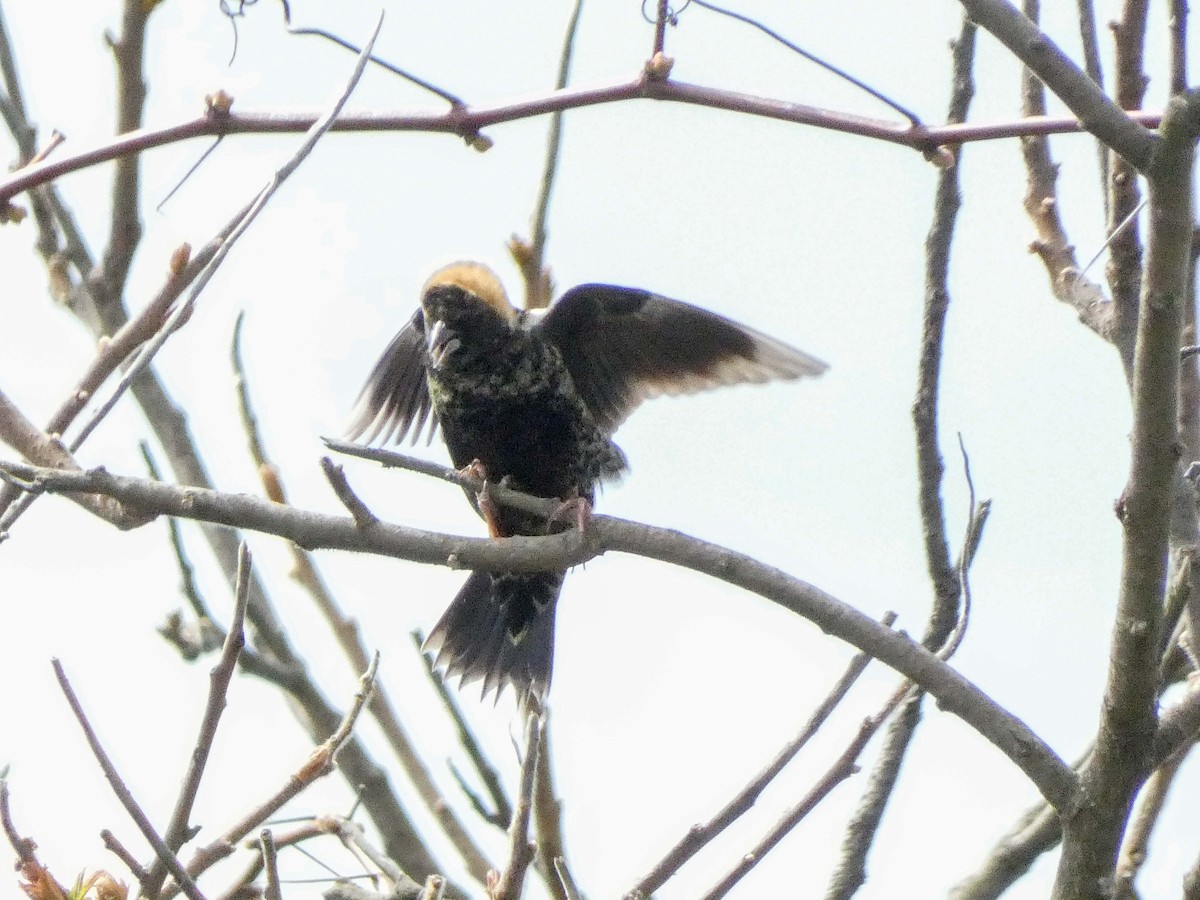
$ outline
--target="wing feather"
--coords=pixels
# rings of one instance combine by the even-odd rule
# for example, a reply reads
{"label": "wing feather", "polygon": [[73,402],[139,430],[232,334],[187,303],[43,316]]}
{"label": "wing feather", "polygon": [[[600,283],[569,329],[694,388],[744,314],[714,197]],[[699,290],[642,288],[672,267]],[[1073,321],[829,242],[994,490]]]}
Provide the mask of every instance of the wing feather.
{"label": "wing feather", "polygon": [[431,402],[425,376],[425,346],[423,313],[419,308],[410,320],[391,341],[372,370],[353,408],[345,433],[348,439],[370,443],[375,441],[401,443],[409,434],[414,444],[426,426],[430,421],[428,436],[431,440],[437,428],[436,416],[431,414]]}
{"label": "wing feather", "polygon": [[643,400],[660,395],[690,394],[732,384],[818,376],[828,368],[824,362],[763,333],[698,307],[637,289],[589,283],[569,290],[535,326],[558,347],[577,389],[603,431],[611,434]]}

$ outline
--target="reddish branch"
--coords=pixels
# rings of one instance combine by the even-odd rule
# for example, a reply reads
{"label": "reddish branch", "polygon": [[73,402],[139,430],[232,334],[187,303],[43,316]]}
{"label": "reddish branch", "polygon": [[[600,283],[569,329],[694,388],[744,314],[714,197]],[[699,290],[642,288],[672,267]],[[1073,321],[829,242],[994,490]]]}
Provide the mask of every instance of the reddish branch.
{"label": "reddish branch", "polygon": [[[491,107],[465,107],[433,112],[358,114],[342,116],[330,130],[341,132],[434,132],[469,137],[485,127],[576,108],[640,99],[651,99],[696,105],[780,120],[875,139],[923,151],[932,147],[987,140],[1005,139],[1028,134],[1081,133],[1086,127],[1071,117],[1042,117],[1001,122],[912,128],[911,124],[856,116],[785,101],[643,76],[632,81],[594,87],[568,88],[528,100]],[[303,133],[318,119],[318,114],[229,113],[225,115],[207,114],[192,120],[161,128],[146,128],[123,135],[94,148],[72,155],[63,154],[21,170],[0,181],[0,204],[21,193],[73,172],[136,153],[189,139],[222,135]],[[1162,114],[1147,111],[1128,114],[1132,125],[1156,127]]]}

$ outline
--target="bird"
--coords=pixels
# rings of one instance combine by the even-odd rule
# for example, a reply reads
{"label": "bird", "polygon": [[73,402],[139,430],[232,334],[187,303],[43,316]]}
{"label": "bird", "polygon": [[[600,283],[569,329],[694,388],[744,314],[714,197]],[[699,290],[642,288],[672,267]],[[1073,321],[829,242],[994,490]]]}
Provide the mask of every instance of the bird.
{"label": "bird", "polygon": [[[699,307],[638,288],[592,283],[571,287],[546,311],[517,310],[496,274],[482,263],[458,262],[437,270],[424,285],[418,309],[389,343],[369,375],[351,412],[345,436],[364,443],[413,441],[440,431],[455,467],[531,495],[559,500],[584,528],[599,485],[623,475],[629,464],[611,436],[643,400],[661,395],[690,394],[726,385],[817,377],[828,368],[824,362],[766,334]],[[544,702],[552,676],[556,606],[566,572],[529,573],[472,571],[423,645],[447,678],[458,677],[460,687],[482,680],[484,697],[512,686],[522,707]],[[571,525],[498,505],[484,494],[469,497],[494,538],[542,534]]]}

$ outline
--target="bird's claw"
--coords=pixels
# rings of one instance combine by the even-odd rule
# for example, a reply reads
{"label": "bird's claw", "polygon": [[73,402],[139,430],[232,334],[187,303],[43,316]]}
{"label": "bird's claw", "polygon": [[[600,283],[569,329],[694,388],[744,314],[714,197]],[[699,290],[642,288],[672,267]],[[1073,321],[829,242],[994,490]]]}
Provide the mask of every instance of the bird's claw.
{"label": "bird's claw", "polygon": [[550,515],[548,519],[548,526],[558,522],[573,522],[581,534],[585,532],[591,520],[592,510],[592,505],[586,497],[576,496],[563,501]]}

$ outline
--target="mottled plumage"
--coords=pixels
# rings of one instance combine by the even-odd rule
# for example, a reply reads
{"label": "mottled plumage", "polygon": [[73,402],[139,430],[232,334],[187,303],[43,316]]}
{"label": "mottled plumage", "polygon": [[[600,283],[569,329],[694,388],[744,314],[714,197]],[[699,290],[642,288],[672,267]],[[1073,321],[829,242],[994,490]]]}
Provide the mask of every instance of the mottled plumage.
{"label": "mottled plumage", "polygon": [[[826,364],[773,338],[696,307],[633,288],[588,284],[571,289],[541,318],[514,310],[496,276],[482,264],[460,263],[441,269],[425,285],[420,308],[384,351],[361,394],[347,432],[353,439],[396,441],[440,428],[456,467],[479,462],[488,478],[538,496],[593,501],[597,485],[626,468],[624,457],[610,436],[642,400],[662,394],[692,393],[723,385],[820,375]],[[565,573],[500,574],[472,573],[426,641],[447,674],[467,682],[483,679],[485,693],[512,684],[521,700],[544,696],[552,671],[554,609]],[[545,534],[547,524],[539,517],[505,508],[488,509],[486,517],[494,536]]]}

